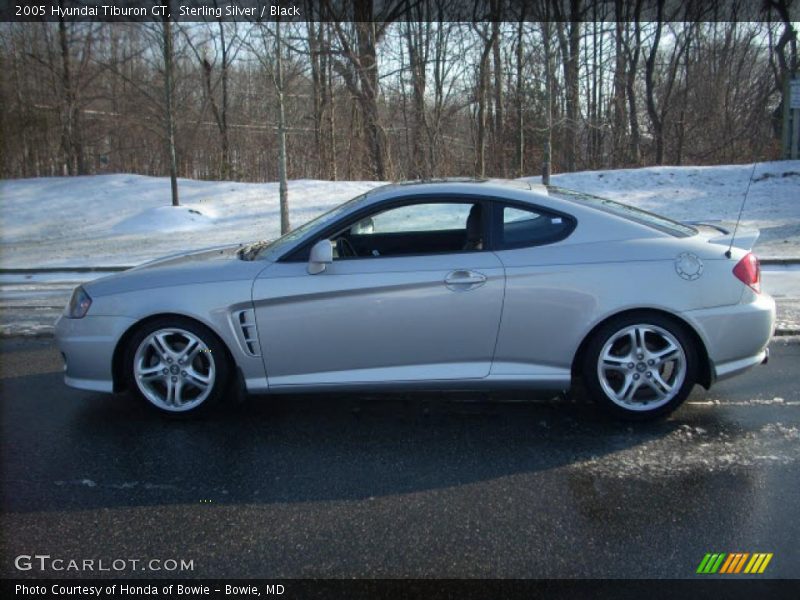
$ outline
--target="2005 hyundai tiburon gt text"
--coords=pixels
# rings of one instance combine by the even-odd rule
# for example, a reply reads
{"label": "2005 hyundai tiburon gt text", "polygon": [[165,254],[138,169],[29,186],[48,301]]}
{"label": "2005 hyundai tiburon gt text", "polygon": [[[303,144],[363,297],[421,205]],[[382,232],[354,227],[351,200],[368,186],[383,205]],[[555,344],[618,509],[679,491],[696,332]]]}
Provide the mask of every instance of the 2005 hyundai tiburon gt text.
{"label": "2005 hyundai tiburon gt text", "polygon": [[681,405],[696,383],[705,387],[765,361],[775,318],[774,300],[761,292],[759,262],[749,251],[759,232],[738,230],[731,250],[731,230],[720,224],[685,224],[583,193],[514,182],[449,180],[383,186],[353,199],[274,241],[212,249],[158,260],[78,287],[57,325],[57,339],[65,360],[65,383],[78,388],[107,392],[131,389],[161,411],[180,414],[203,409],[224,397],[235,381],[251,392],[314,392],[360,390],[512,388],[563,391],[579,379],[590,396],[616,415],[633,418],[662,417]]}

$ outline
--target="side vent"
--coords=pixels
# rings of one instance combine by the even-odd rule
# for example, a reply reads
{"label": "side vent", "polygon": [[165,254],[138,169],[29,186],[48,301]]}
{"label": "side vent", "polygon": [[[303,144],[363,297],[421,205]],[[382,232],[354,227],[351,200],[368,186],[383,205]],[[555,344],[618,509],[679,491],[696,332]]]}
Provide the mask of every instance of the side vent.
{"label": "side vent", "polygon": [[245,310],[237,311],[233,313],[233,319],[240,335],[240,341],[246,353],[252,356],[257,357],[261,355],[256,326],[255,314],[253,309],[247,309]]}

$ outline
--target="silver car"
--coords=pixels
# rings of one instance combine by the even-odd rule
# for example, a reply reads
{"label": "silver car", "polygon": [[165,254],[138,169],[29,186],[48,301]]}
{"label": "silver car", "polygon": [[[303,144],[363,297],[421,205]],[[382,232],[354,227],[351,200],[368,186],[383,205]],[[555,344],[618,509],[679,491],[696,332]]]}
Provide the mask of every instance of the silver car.
{"label": "silver car", "polygon": [[158,260],[78,287],[57,326],[57,339],[65,361],[65,382],[72,387],[105,392],[132,390],[157,409],[173,414],[202,410],[240,389],[256,393],[423,389],[517,389],[559,392],[574,384],[615,415],[639,420],[666,415],[682,403],[696,383],[705,387],[766,361],[775,319],[775,302],[760,290],[759,262],[749,250],[759,232],[739,230],[732,245],[730,229],[720,224],[683,224],[612,201],[568,190],[510,181],[446,181],[386,185],[359,196],[272,242],[217,248]]}

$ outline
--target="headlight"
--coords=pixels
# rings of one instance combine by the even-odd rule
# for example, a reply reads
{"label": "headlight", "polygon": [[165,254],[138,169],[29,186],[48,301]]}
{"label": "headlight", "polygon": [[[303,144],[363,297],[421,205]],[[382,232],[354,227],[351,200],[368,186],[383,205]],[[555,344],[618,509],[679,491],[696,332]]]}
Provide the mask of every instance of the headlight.
{"label": "headlight", "polygon": [[87,313],[91,305],[92,301],[90,297],[84,289],[79,285],[74,291],[64,313],[67,318],[79,319],[84,317]]}

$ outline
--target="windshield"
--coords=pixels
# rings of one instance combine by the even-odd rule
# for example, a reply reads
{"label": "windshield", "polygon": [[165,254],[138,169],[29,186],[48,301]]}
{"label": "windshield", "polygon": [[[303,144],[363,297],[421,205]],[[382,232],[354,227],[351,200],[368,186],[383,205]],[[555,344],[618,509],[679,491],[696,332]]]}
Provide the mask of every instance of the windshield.
{"label": "windshield", "polygon": [[689,226],[662,216],[639,209],[632,206],[584,193],[555,186],[548,186],[548,192],[554,196],[591,205],[596,208],[616,215],[657,229],[676,237],[688,237],[696,234],[697,230]]}
{"label": "windshield", "polygon": [[276,258],[297,241],[302,238],[312,230],[318,227],[322,227],[335,219],[340,215],[361,202],[367,197],[366,193],[358,196],[324,213],[294,229],[277,239],[260,247],[254,257],[263,257]]}

